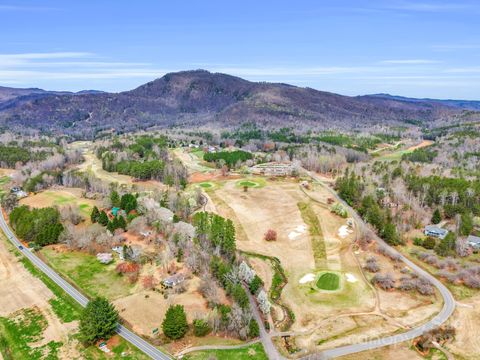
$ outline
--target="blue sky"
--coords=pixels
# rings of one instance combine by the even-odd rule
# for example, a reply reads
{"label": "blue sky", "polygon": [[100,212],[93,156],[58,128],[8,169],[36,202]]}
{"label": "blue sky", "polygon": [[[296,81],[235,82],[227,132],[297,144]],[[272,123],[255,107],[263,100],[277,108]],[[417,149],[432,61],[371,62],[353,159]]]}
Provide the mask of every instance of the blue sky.
{"label": "blue sky", "polygon": [[192,0],[174,1],[46,0],[38,1],[0,0],[0,85],[18,87],[37,87],[60,90],[99,89],[109,91],[127,90],[172,71],[200,68],[239,76],[254,81],[284,82],[349,95],[385,92],[405,96],[447,98],[480,99],[480,0],[439,1],[389,0],[273,1],[226,1]]}

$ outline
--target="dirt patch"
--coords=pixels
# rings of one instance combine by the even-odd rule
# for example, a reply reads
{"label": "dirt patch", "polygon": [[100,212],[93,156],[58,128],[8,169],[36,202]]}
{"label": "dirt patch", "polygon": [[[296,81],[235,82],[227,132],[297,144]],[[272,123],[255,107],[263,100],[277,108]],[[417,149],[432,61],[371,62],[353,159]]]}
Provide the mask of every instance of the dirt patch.
{"label": "dirt patch", "polygon": [[449,320],[449,324],[454,326],[456,330],[456,336],[452,343],[448,343],[447,347],[452,353],[460,358],[470,359],[472,360],[480,358],[480,341],[477,335],[480,330],[480,293],[466,300],[462,300],[460,304],[458,304],[453,315]]}
{"label": "dirt patch", "polygon": [[195,172],[190,175],[189,180],[190,183],[199,183],[213,181],[222,181],[240,179],[243,177],[240,175],[234,174],[230,174],[226,176],[223,176],[220,171],[216,170],[211,170],[213,171],[205,172]]}
{"label": "dirt patch", "polygon": [[54,295],[40,280],[32,276],[7,248],[5,242],[6,240],[2,232],[0,242],[0,316],[6,316],[14,312],[23,308],[29,308],[35,306],[45,309],[50,307],[48,302]]}
{"label": "dirt patch", "polygon": [[430,140],[424,140],[419,144],[415,145],[408,148],[407,151],[410,152],[414,151],[414,150],[426,147],[431,146],[434,142]]}
{"label": "dirt patch", "polygon": [[417,351],[411,349],[411,344],[408,342],[404,342],[393,346],[383,347],[378,349],[367,351],[362,352],[350,355],[338,357],[337,360],[421,360],[425,359],[416,352]]}

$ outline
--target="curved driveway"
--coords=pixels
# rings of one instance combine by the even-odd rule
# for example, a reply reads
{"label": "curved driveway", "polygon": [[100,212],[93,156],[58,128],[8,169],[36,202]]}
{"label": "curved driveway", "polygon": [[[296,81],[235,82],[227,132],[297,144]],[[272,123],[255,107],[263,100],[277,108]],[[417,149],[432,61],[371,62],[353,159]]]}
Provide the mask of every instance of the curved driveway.
{"label": "curved driveway", "polygon": [[[23,247],[21,243],[6,223],[1,207],[0,209],[1,214],[0,219],[0,227],[8,238],[18,250],[26,257],[39,269],[44,273],[59,286],[69,295],[75,299],[81,306],[85,307],[89,301],[86,297],[48,266],[27,248]],[[118,325],[117,332],[119,335],[142,351],[151,358],[157,360],[168,360],[172,358],[161,351],[140,337],[121,325]]]}
{"label": "curved driveway", "polygon": [[[360,343],[340,347],[323,351],[319,354],[325,359],[332,358],[395,344],[414,339],[425,332],[437,327],[446,321],[451,315],[455,309],[455,300],[446,286],[441,283],[438,279],[407,258],[397,250],[389,245],[382,239],[372,231],[372,235],[375,239],[377,243],[388,247],[391,252],[398,255],[404,263],[419,275],[429,280],[439,291],[443,299],[444,304],[441,310],[436,316],[426,323],[403,333]],[[367,227],[367,225],[354,209],[349,206],[334,190],[327,186],[313,173],[306,171],[307,174],[315,181],[319,183],[331,193],[336,199],[340,203],[347,208],[357,224]]]}

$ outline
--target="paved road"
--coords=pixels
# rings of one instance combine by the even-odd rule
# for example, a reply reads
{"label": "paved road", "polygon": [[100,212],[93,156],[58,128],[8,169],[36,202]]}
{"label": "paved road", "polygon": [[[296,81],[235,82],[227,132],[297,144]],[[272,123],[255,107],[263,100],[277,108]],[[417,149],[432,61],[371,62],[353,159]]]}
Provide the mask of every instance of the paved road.
{"label": "paved road", "polygon": [[259,326],[260,334],[260,341],[262,342],[265,352],[270,360],[284,360],[284,357],[282,357],[273,343],[271,336],[266,330],[260,312],[253,296],[247,288],[244,288],[249,298],[250,305],[253,315]]}
{"label": "paved road", "polygon": [[[384,245],[389,248],[391,252],[399,255],[402,261],[418,274],[429,280],[438,290],[443,298],[444,304],[442,309],[436,316],[426,323],[420,326],[403,333],[378,339],[340,347],[333,349],[323,351],[321,355],[324,359],[328,359],[372,349],[395,344],[414,339],[427,331],[437,327],[446,321],[451,315],[455,309],[455,300],[449,290],[436,278],[411,261],[398,251],[384,242],[379,236],[372,232],[372,235],[378,244]],[[349,210],[349,212],[359,226],[368,227],[361,217],[332,189],[326,185],[313,173],[307,171],[307,174],[314,180],[326,188],[336,199],[339,202]]]}
{"label": "paved road", "polygon": [[[7,224],[0,207],[1,216],[0,217],[0,226],[7,237],[20,252],[26,257],[38,268],[44,273],[67,293],[77,301],[81,306],[85,307],[89,300],[81,293],[65,280],[27,248],[20,249],[21,244]],[[126,340],[128,341],[154,360],[167,360],[172,358],[146,341],[120,324],[117,329],[117,333]]]}

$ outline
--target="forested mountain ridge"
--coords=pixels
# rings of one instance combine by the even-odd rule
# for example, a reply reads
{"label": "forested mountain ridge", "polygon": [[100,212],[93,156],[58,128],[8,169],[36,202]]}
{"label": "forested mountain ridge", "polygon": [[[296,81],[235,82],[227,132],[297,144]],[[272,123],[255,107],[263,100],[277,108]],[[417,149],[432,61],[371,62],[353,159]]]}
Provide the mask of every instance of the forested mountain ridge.
{"label": "forested mountain ridge", "polygon": [[376,97],[351,97],[278,83],[263,83],[251,82],[234,76],[200,70],[171,73],[130,91],[118,93],[64,93],[32,94],[14,99],[6,106],[0,106],[0,125],[16,129],[32,128],[57,134],[66,133],[78,138],[93,138],[99,131],[112,129],[122,132],[153,127],[213,125],[216,129],[234,127],[246,122],[252,122],[265,127],[295,126],[298,130],[312,128],[324,129],[333,128],[344,129],[367,128],[377,124],[408,124],[412,122],[426,124],[448,124],[460,120],[480,118],[480,114],[445,105],[422,101],[416,103]]}

